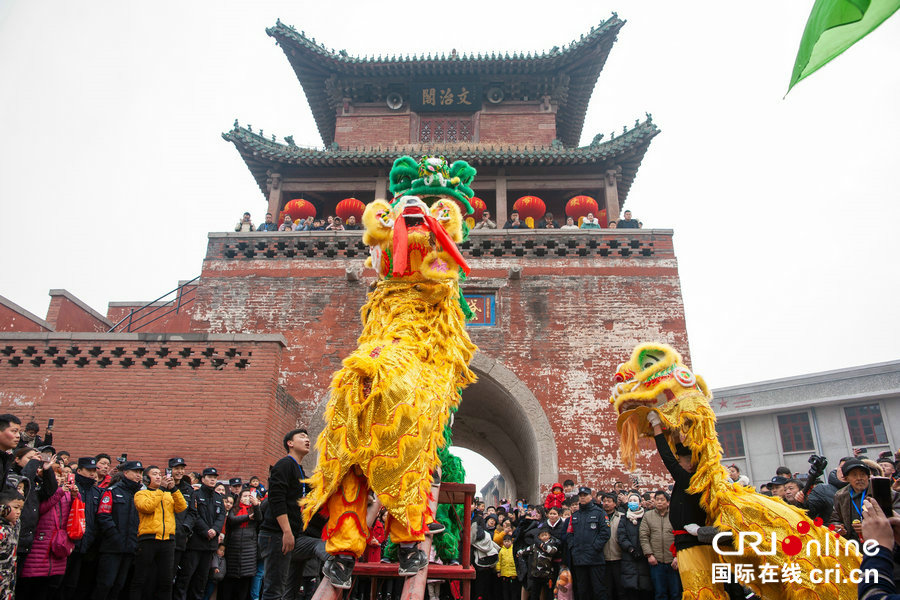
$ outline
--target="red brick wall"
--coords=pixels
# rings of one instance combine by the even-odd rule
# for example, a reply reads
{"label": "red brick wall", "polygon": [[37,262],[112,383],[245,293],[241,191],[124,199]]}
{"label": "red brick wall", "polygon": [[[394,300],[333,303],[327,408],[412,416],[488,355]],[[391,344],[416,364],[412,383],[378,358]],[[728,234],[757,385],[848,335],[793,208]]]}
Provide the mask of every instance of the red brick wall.
{"label": "red brick wall", "polygon": [[549,146],[556,137],[556,117],[554,113],[541,113],[522,114],[514,113],[501,113],[497,114],[485,113],[480,114],[479,131],[479,142],[509,145]]}
{"label": "red brick wall", "polygon": [[0,410],[43,423],[50,417],[55,417],[54,444],[58,450],[69,450],[74,458],[103,451],[117,455],[124,451],[129,457],[162,466],[173,455],[183,456],[192,470],[214,465],[225,475],[248,477],[256,473],[265,479],[267,466],[283,455],[280,437],[296,423],[298,406],[288,394],[277,389],[282,349],[279,341],[250,342],[215,336],[181,336],[160,341],[139,340],[138,335],[73,335],[64,337],[3,334],[0,345],[5,350],[0,356]]}
{"label": "red brick wall", "polygon": [[410,143],[410,114],[404,114],[374,115],[360,114],[338,115],[336,125],[335,140],[340,147],[385,146],[405,145]]}
{"label": "red brick wall", "polygon": [[95,316],[64,295],[57,294],[52,295],[47,315],[47,322],[53,325],[55,331],[83,332],[105,332],[110,329],[110,325]]}
{"label": "red brick wall", "polygon": [[[625,477],[617,460],[618,439],[613,411],[607,402],[613,372],[639,342],[657,340],[671,343],[689,359],[680,283],[670,232],[622,231],[578,237],[582,245],[603,240],[608,255],[579,256],[577,247],[560,256],[553,235],[500,233],[473,237],[467,254],[473,272],[464,289],[474,292],[495,291],[497,300],[497,326],[470,329],[472,338],[484,353],[506,365],[537,396],[551,424],[558,449],[559,479],[568,477],[594,486]],[[195,330],[214,332],[276,332],[285,335],[287,343],[281,374],[285,388],[299,401],[305,423],[325,397],[332,374],[355,345],[361,329],[359,313],[374,273],[366,270],[361,281],[347,281],[345,269],[362,267],[362,256],[328,255],[321,249],[315,257],[289,258],[272,243],[273,258],[246,258],[240,254],[229,260],[227,245],[238,240],[211,238],[196,302]],[[529,235],[539,241],[521,257],[488,258],[492,251],[482,249],[482,240],[507,237],[519,244]],[[639,460],[644,485],[664,483],[662,463]],[[507,278],[512,266],[522,267],[521,280]]]}
{"label": "red brick wall", "polygon": [[49,329],[24,316],[20,313],[0,303],[0,332],[13,332],[17,331],[28,332],[42,332],[49,331]]}

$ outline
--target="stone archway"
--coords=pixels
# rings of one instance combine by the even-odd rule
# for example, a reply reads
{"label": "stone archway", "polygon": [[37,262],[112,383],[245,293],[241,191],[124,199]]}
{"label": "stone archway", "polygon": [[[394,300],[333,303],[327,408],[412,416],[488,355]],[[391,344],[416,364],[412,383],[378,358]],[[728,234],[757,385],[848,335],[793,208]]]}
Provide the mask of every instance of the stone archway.
{"label": "stone archway", "polygon": [[556,481],[558,469],[556,445],[552,429],[540,403],[528,387],[502,363],[478,351],[470,365],[479,380],[463,392],[463,399],[453,425],[453,443],[482,455],[497,467],[517,497],[526,497],[532,502],[540,501],[540,487]]}
{"label": "stone archway", "polygon": [[[453,424],[453,444],[477,452],[493,463],[499,470],[517,497],[526,497],[532,502],[540,501],[540,488],[555,483],[558,473],[557,452],[553,431],[540,403],[528,387],[502,363],[478,351],[469,366],[478,375],[478,381],[463,392],[463,399]],[[326,393],[309,420],[309,432],[314,441],[323,428],[328,395]],[[303,463],[309,473],[315,462],[317,453],[313,450]]]}

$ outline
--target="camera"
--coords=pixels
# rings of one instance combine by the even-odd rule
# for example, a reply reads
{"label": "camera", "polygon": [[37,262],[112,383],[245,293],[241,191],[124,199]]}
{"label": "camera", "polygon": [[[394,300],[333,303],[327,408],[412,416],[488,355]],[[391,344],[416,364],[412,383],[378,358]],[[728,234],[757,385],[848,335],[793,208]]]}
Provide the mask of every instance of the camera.
{"label": "camera", "polygon": [[126,462],[127,460],[127,453],[123,453],[121,456],[116,459],[118,463],[122,464]]}
{"label": "camera", "polygon": [[825,457],[813,454],[808,459],[808,463],[811,465],[807,475],[806,485],[804,487],[802,492],[805,497],[816,484],[818,478],[824,474],[828,464],[827,460]]}

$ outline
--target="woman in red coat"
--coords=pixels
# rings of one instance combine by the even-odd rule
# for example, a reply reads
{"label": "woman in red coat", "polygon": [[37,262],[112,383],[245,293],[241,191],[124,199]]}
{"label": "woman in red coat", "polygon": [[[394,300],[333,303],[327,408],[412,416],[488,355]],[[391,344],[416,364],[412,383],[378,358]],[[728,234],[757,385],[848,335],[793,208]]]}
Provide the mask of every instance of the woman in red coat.
{"label": "woman in red coat", "polygon": [[75,482],[67,483],[65,475],[61,473],[56,475],[60,486],[53,495],[39,505],[39,518],[35,531],[34,542],[24,564],[21,577],[17,582],[16,597],[32,600],[42,600],[55,597],[58,593],[66,567],[68,556],[74,547],[74,543],[66,533],[69,514],[73,498],[79,493]]}

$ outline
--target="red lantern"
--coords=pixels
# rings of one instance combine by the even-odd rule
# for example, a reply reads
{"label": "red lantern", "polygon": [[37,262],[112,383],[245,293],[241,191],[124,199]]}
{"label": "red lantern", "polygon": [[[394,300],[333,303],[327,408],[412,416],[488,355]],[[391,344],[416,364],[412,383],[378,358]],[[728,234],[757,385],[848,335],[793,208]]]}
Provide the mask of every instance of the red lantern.
{"label": "red lantern", "polygon": [[338,203],[335,209],[336,215],[346,222],[350,216],[355,217],[356,221],[360,222],[365,208],[365,204],[359,200],[351,197],[352,198],[347,198]]}
{"label": "red lantern", "polygon": [[285,205],[284,209],[279,216],[279,222],[283,222],[284,216],[285,214],[290,215],[292,221],[296,221],[299,219],[305,219],[308,217],[315,217],[316,213],[315,206],[309,202],[301,198],[291,200]]}
{"label": "red lantern", "polygon": [[523,221],[529,217],[536,221],[542,218],[546,212],[546,206],[543,200],[535,196],[524,196],[517,199],[513,206],[513,210],[517,211]]}
{"label": "red lantern", "polygon": [[586,217],[588,213],[592,213],[595,217],[599,218],[599,210],[597,202],[589,196],[580,195],[572,198],[567,202],[565,209],[566,216],[573,218],[577,222],[579,218]]}
{"label": "red lantern", "polygon": [[466,208],[461,202],[455,201],[459,207],[463,217],[465,219],[471,216],[476,222],[480,221],[483,211],[487,209],[486,203],[480,197],[473,197],[469,199],[469,203],[474,211],[473,215],[466,215]]}

